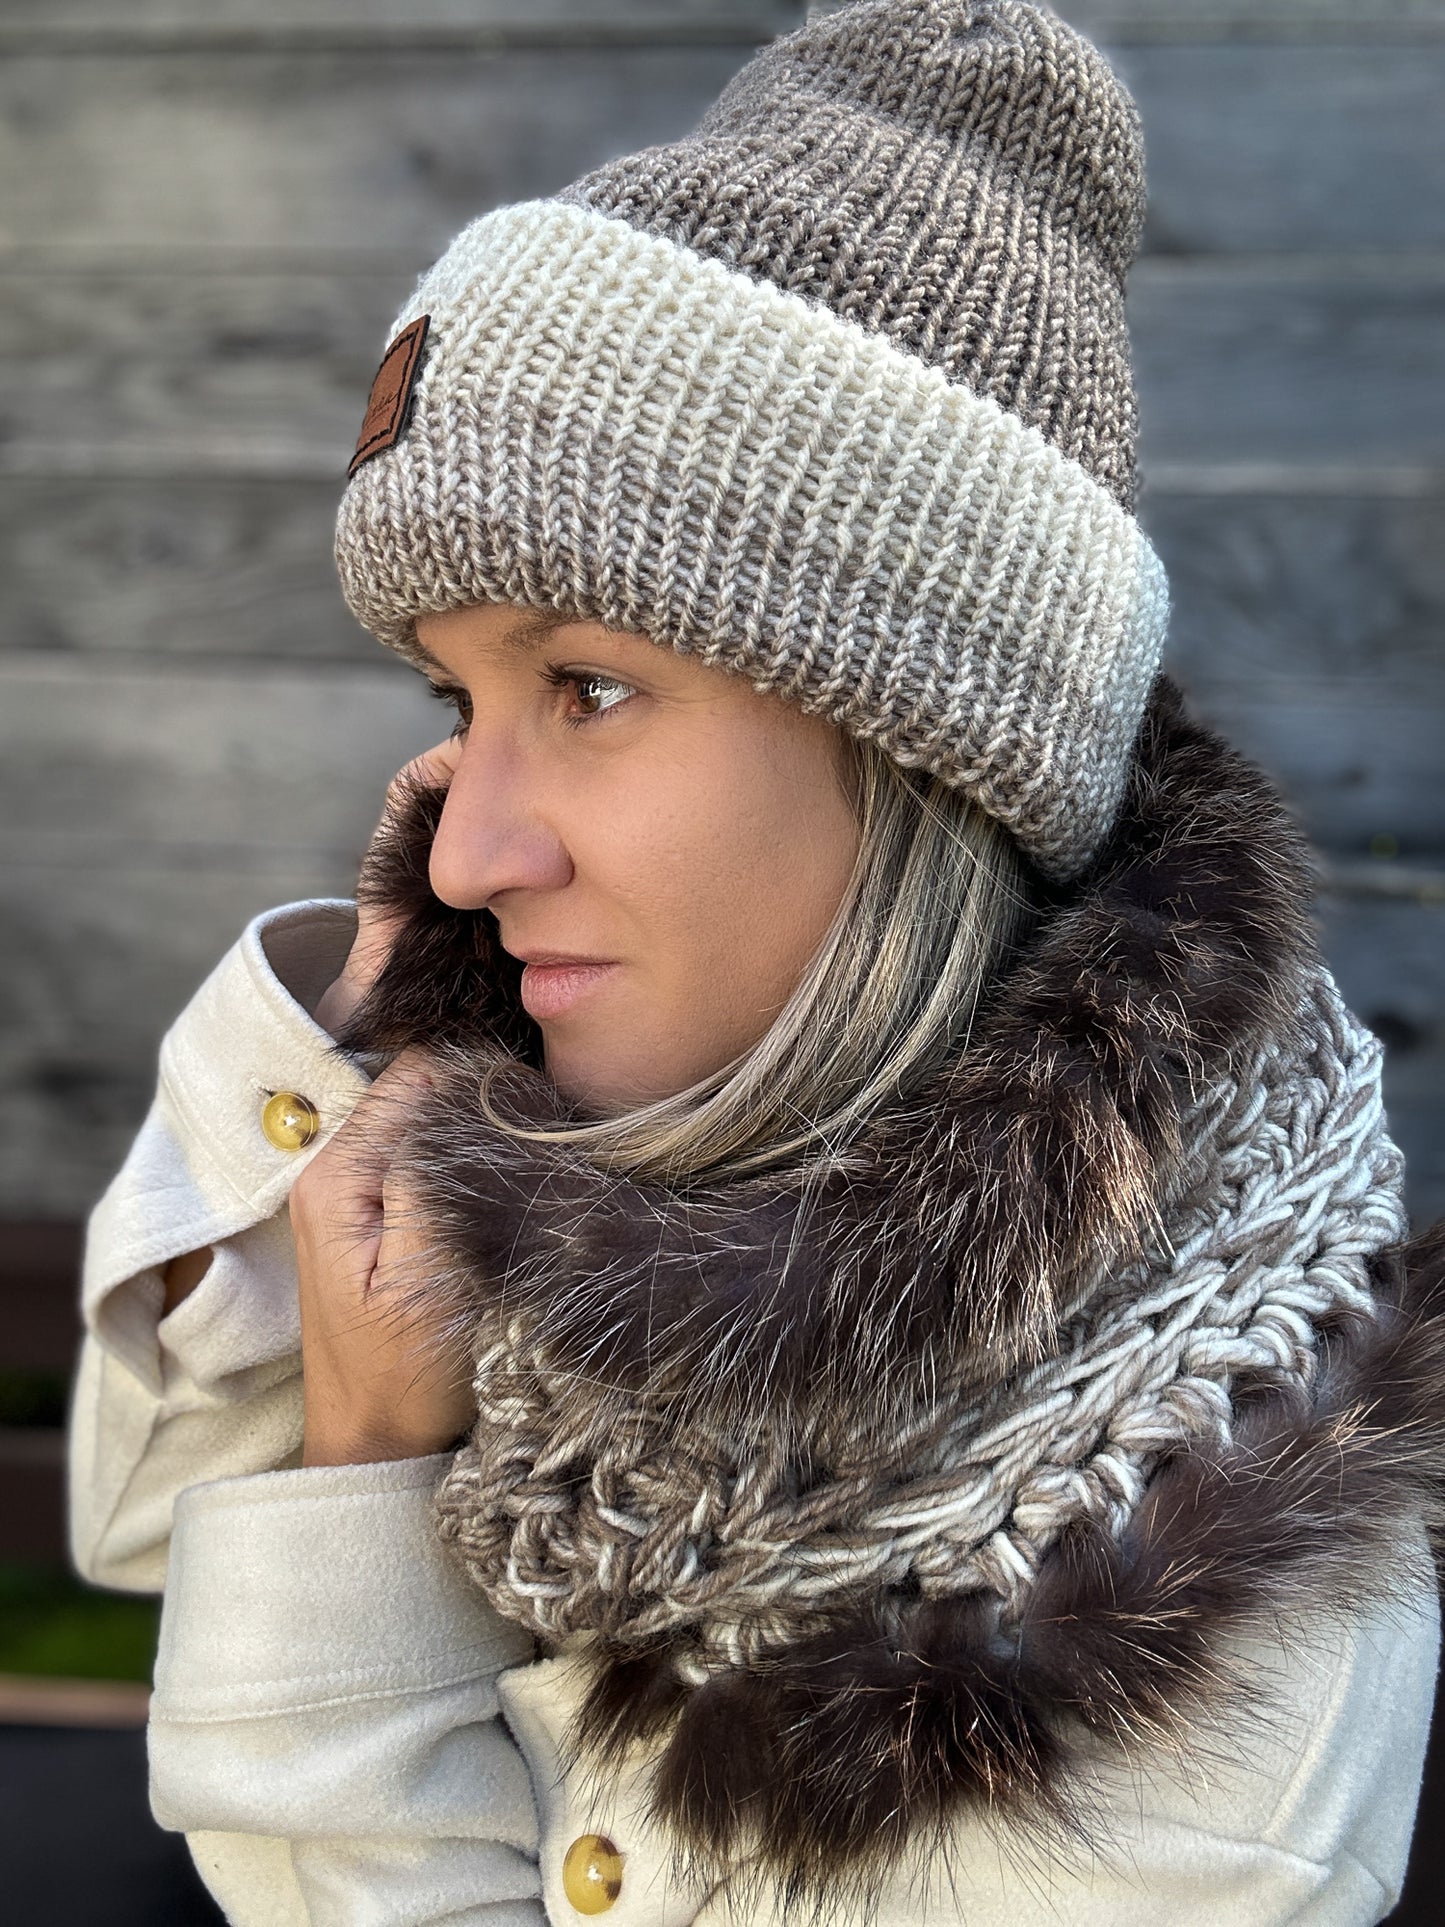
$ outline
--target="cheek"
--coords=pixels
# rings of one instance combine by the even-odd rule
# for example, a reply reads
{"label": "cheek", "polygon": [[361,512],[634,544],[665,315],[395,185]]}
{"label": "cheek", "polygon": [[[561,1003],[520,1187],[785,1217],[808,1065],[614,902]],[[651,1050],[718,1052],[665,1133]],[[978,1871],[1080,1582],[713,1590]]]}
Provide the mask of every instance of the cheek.
{"label": "cheek", "polygon": [[[833,776],[831,761],[818,755],[799,763],[796,746],[787,739],[773,748],[764,740],[724,743],[717,757],[691,760],[683,778],[649,811],[632,821],[625,867],[619,842],[609,861],[615,888],[625,893],[645,949],[646,974],[670,1007],[686,1009],[691,1022],[732,1031],[771,1017],[786,999],[833,919],[851,871],[857,840],[856,825]],[[599,847],[598,862],[608,864],[608,855]]]}
{"label": "cheek", "polygon": [[606,1109],[669,1095],[710,1074],[757,1042],[790,995],[837,911],[852,871],[859,831],[836,775],[836,739],[783,725],[742,705],[731,730],[715,716],[664,746],[653,740],[650,758],[630,758],[590,783],[568,785],[566,815],[576,927],[625,966],[607,995],[551,1029],[546,1040],[547,1066],[565,1090]]}

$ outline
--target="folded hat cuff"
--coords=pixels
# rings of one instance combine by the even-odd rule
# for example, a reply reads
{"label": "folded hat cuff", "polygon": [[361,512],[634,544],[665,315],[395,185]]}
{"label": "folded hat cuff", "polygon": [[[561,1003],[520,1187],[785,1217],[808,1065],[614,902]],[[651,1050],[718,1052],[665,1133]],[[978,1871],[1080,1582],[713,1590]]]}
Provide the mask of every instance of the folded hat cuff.
{"label": "folded hat cuff", "polygon": [[637,633],[736,672],[959,788],[1006,825],[1043,871],[1063,879],[1085,867],[1111,823],[1168,621],[1166,574],[1138,524],[1087,471],[1014,414],[822,305],[581,205],[550,199],[504,206],[466,228],[422,281],[399,321],[431,315],[410,421],[394,445],[360,465],[342,497],[335,548],[345,596],[356,617],[382,641],[409,654],[417,615],[485,601],[553,607]]}

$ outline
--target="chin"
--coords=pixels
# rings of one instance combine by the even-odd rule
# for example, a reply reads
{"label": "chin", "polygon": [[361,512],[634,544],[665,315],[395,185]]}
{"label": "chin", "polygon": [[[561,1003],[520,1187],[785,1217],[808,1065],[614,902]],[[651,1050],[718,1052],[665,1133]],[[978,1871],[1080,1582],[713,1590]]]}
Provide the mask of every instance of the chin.
{"label": "chin", "polygon": [[565,1098],[597,1116],[615,1116],[679,1092],[703,1074],[688,1068],[648,1065],[638,1052],[630,1052],[621,1062],[610,1053],[590,1053],[574,1044],[548,1039],[544,1033],[544,1066],[549,1077]]}

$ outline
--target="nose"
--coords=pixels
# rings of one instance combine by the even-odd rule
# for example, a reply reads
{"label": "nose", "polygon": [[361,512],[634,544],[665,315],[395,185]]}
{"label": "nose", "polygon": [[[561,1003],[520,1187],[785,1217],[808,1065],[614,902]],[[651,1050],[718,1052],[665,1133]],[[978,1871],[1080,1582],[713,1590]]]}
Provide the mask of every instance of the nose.
{"label": "nose", "polygon": [[572,879],[572,863],[562,838],[541,812],[536,778],[515,748],[499,741],[485,741],[473,727],[451,780],[430,856],[429,879],[434,894],[454,909],[485,909],[506,891],[560,889]]}

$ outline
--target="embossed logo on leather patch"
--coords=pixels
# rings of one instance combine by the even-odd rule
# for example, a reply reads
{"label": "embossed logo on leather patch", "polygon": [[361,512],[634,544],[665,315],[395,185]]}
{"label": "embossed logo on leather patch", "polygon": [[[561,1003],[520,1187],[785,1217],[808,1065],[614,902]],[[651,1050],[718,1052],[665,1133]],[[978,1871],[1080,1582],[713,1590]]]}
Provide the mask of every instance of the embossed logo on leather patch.
{"label": "embossed logo on leather patch", "polygon": [[396,444],[406,425],[431,317],[423,315],[412,321],[389,345],[374,378],[361,431],[347,474],[349,480],[365,461]]}

